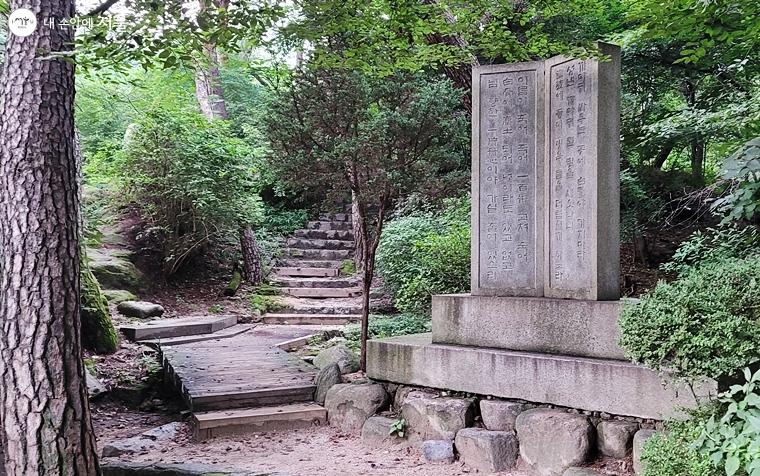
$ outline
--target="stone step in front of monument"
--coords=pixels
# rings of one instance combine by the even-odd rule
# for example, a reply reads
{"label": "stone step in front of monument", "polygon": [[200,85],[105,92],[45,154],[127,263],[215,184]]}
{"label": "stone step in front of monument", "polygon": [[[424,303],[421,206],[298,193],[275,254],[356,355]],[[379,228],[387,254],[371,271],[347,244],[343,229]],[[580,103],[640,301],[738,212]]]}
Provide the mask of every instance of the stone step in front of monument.
{"label": "stone step in front of monument", "polygon": [[291,248],[302,249],[314,249],[337,250],[353,250],[355,247],[353,240],[340,240],[328,239],[306,238],[287,238],[286,245]]}
{"label": "stone step in front of monument", "polygon": [[278,267],[273,269],[274,276],[283,277],[337,277],[340,273],[339,269],[334,269],[323,267]]}
{"label": "stone step in front of monument", "polygon": [[352,230],[310,229],[301,229],[294,232],[293,236],[299,238],[335,240],[339,240],[354,241],[354,236]]}
{"label": "stone step in front of monument", "polygon": [[342,230],[340,231],[352,230],[352,224],[349,222],[343,222],[327,221],[322,220],[318,221],[311,221],[307,223],[307,229],[314,230]]}
{"label": "stone step in front of monument", "polygon": [[193,437],[200,441],[216,437],[263,432],[308,428],[326,424],[327,418],[327,413],[325,408],[315,403],[296,403],[292,404],[230,410],[194,413],[192,419]]}
{"label": "stone step in front of monument", "polygon": [[281,277],[279,276],[272,279],[272,283],[277,286],[288,288],[348,288],[355,287],[359,284],[355,278],[325,277]]}
{"label": "stone step in front of monument", "polygon": [[[682,417],[678,409],[695,407],[697,401],[689,388],[670,383],[665,387],[658,373],[638,365],[625,361],[514,351],[482,347],[458,346],[432,343],[431,333],[370,340],[367,349],[367,376],[372,379],[402,384],[450,390],[607,413],[619,415],[661,420]],[[717,385],[713,382],[707,382],[695,388],[697,398],[716,393]]]}
{"label": "stone step in front of monument", "polygon": [[288,287],[286,288],[281,288],[283,294],[295,297],[310,298],[318,299],[323,298],[348,298],[361,296],[362,291],[358,288],[335,288],[321,287],[317,288],[297,287]]}
{"label": "stone step in front of monument", "polygon": [[300,298],[289,296],[280,296],[280,302],[281,306],[278,310],[269,312],[270,315],[277,314],[336,314],[340,315],[353,314],[361,314],[361,301],[357,298],[330,298],[322,299]]}
{"label": "stone step in front of monument", "polygon": [[348,323],[357,322],[361,319],[361,314],[334,314],[284,313],[276,314],[268,313],[261,318],[265,324],[302,325],[343,325]]}
{"label": "stone step in front of monument", "polygon": [[144,324],[126,325],[120,326],[120,331],[131,341],[139,341],[155,339],[163,339],[176,337],[197,335],[214,333],[237,324],[237,316],[232,315],[230,316],[206,316],[188,317],[176,319],[159,319],[148,322]]}
{"label": "stone step in front of monument", "polygon": [[349,259],[353,257],[353,250],[345,249],[341,250],[321,249],[311,249],[287,248],[286,255],[290,258],[302,258],[306,260],[328,260],[332,261]]}

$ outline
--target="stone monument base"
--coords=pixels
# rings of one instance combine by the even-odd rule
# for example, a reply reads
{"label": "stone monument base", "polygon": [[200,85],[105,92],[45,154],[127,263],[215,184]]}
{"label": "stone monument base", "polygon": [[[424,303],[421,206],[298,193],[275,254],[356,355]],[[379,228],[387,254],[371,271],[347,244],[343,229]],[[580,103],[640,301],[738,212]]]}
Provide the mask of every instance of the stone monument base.
{"label": "stone monument base", "polygon": [[[682,387],[664,386],[658,373],[626,361],[456,345],[433,343],[431,334],[414,335],[368,341],[367,374],[372,379],[410,385],[458,391],[614,414],[660,420],[681,417],[680,408],[696,406],[696,399],[690,388]],[[708,383],[695,389],[696,398],[715,393],[718,386]]]}

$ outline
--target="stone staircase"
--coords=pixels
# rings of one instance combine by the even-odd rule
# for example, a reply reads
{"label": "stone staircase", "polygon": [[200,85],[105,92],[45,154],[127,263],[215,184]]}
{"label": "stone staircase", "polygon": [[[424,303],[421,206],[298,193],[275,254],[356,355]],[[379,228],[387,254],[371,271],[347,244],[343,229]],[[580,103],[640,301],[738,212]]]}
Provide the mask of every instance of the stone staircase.
{"label": "stone staircase", "polygon": [[343,262],[354,258],[355,245],[350,213],[331,213],[320,215],[319,220],[308,222],[307,228],[298,230],[286,241],[286,253],[273,271],[272,284],[281,288],[281,298],[282,308],[264,315],[263,322],[269,324],[319,324],[334,325],[360,320],[361,304],[360,299],[362,294],[358,277],[341,276],[340,270]]}

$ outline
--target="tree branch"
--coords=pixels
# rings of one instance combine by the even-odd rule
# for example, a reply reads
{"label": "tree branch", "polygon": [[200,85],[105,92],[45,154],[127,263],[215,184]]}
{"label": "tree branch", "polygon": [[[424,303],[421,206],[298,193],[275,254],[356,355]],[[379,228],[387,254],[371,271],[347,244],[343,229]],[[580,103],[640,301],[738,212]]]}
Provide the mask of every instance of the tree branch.
{"label": "tree branch", "polygon": [[104,13],[108,10],[114,5],[121,0],[105,0],[105,1],[84,15],[87,16],[95,16]]}

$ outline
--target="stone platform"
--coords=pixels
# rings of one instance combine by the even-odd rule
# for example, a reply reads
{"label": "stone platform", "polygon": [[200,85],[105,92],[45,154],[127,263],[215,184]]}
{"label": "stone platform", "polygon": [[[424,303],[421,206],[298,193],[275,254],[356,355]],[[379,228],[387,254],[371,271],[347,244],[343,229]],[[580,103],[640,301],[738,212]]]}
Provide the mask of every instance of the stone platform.
{"label": "stone platform", "polygon": [[451,294],[432,296],[433,343],[488,347],[513,350],[608,359],[625,360],[625,353],[618,345],[619,337],[618,321],[622,307],[628,301],[606,301],[572,300],[537,297],[504,297],[478,296],[467,294]]}
{"label": "stone platform", "polygon": [[[696,400],[690,389],[682,387],[663,386],[660,375],[648,369],[625,361],[547,354],[480,347],[469,347],[432,343],[431,333],[373,340],[368,343],[367,374],[372,379],[404,384],[466,392],[614,414],[661,420],[680,417],[679,408],[695,406]],[[698,396],[716,392],[716,385],[706,384],[694,390]]]}

